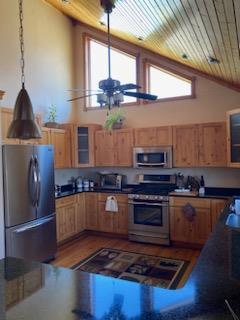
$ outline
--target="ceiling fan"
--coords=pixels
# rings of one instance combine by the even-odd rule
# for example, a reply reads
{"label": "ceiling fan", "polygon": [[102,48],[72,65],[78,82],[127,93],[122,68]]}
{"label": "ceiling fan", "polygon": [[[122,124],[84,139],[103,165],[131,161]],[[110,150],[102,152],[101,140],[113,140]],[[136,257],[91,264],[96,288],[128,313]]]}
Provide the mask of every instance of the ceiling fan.
{"label": "ceiling fan", "polygon": [[[106,14],[107,12],[107,25],[108,47],[108,78],[100,81],[99,84],[99,90],[94,90],[98,93],[92,93],[88,94],[78,97],[67,100],[68,101],[72,101],[88,97],[95,95],[97,96],[97,101],[101,107],[107,106],[110,110],[114,106],[119,106],[124,100],[124,96],[135,97],[139,99],[150,100],[156,100],[158,96],[140,92],[132,92],[127,90],[141,89],[141,88],[138,84],[129,83],[121,85],[119,80],[112,79],[111,74],[111,56],[110,21],[110,14],[115,6],[114,5],[113,0],[100,0],[100,3]],[[93,90],[81,90],[84,91],[95,91]]]}

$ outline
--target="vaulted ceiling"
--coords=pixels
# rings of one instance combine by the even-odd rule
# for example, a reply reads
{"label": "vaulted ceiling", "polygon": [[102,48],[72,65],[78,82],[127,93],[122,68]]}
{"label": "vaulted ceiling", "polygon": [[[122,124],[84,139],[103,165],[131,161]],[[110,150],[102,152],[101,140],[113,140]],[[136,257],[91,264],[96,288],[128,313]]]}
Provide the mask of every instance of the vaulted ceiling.
{"label": "vaulted ceiling", "polygon": [[[240,0],[116,0],[114,9],[111,15],[111,33],[120,38],[126,40],[164,56],[189,66],[213,77],[220,79],[233,86],[240,89]],[[100,5],[100,0],[45,0],[67,15],[86,24],[106,32],[106,26],[102,25],[106,22],[106,17]],[[219,64],[213,64],[209,63],[209,57],[219,60]]]}

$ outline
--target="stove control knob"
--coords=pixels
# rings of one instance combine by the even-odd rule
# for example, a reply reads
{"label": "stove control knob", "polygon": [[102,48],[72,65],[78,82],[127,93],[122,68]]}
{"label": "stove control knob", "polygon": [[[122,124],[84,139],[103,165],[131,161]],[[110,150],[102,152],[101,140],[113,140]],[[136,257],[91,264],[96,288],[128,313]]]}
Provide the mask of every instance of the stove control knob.
{"label": "stove control knob", "polygon": [[154,199],[157,200],[160,198],[157,196],[155,196]]}
{"label": "stove control knob", "polygon": [[148,199],[149,197],[150,196],[145,196],[145,199]]}
{"label": "stove control knob", "polygon": [[135,199],[138,199],[140,196],[139,195],[135,195]]}

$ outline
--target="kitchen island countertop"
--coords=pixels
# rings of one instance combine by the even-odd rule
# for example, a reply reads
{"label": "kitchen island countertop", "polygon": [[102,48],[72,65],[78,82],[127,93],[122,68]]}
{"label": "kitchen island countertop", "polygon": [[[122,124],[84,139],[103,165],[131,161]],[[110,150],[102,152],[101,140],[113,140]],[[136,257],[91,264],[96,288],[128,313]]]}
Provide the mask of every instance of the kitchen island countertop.
{"label": "kitchen island countertop", "polygon": [[240,234],[238,230],[230,229],[224,225],[228,214],[228,208],[226,208],[204,247],[197,262],[190,276],[183,287],[175,290],[168,290],[127,281],[84,272],[55,267],[50,265],[31,262],[12,258],[8,258],[0,261],[0,297],[1,301],[0,319],[9,320],[51,320],[55,319],[62,320],[93,319],[97,320],[138,319],[164,319],[168,320],[181,319],[233,319],[223,301],[227,298],[235,311],[240,317]]}

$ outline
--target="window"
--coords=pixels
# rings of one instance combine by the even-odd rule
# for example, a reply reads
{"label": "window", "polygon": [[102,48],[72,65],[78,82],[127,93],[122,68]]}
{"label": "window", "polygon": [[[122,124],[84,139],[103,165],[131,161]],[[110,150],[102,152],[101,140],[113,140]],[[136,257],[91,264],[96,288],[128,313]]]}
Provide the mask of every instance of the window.
{"label": "window", "polygon": [[[100,80],[107,79],[108,77],[108,66],[107,49],[107,45],[99,42],[95,40],[88,38],[88,59],[87,80],[88,78],[87,85],[88,89],[93,90],[98,90],[99,88],[98,84]],[[119,80],[121,84],[130,83],[137,83],[136,70],[136,57],[122,51],[112,48],[111,51],[111,77],[114,79]],[[90,97],[88,103],[88,107],[99,107],[96,95]],[[124,103],[136,102],[135,98],[124,96]]]}
{"label": "window", "polygon": [[148,63],[146,64],[147,72],[147,81],[148,87],[147,89],[150,94],[154,94],[158,96],[158,99],[171,99],[183,97],[193,97],[193,78],[189,78],[178,74],[172,71],[169,71],[165,69]]}

